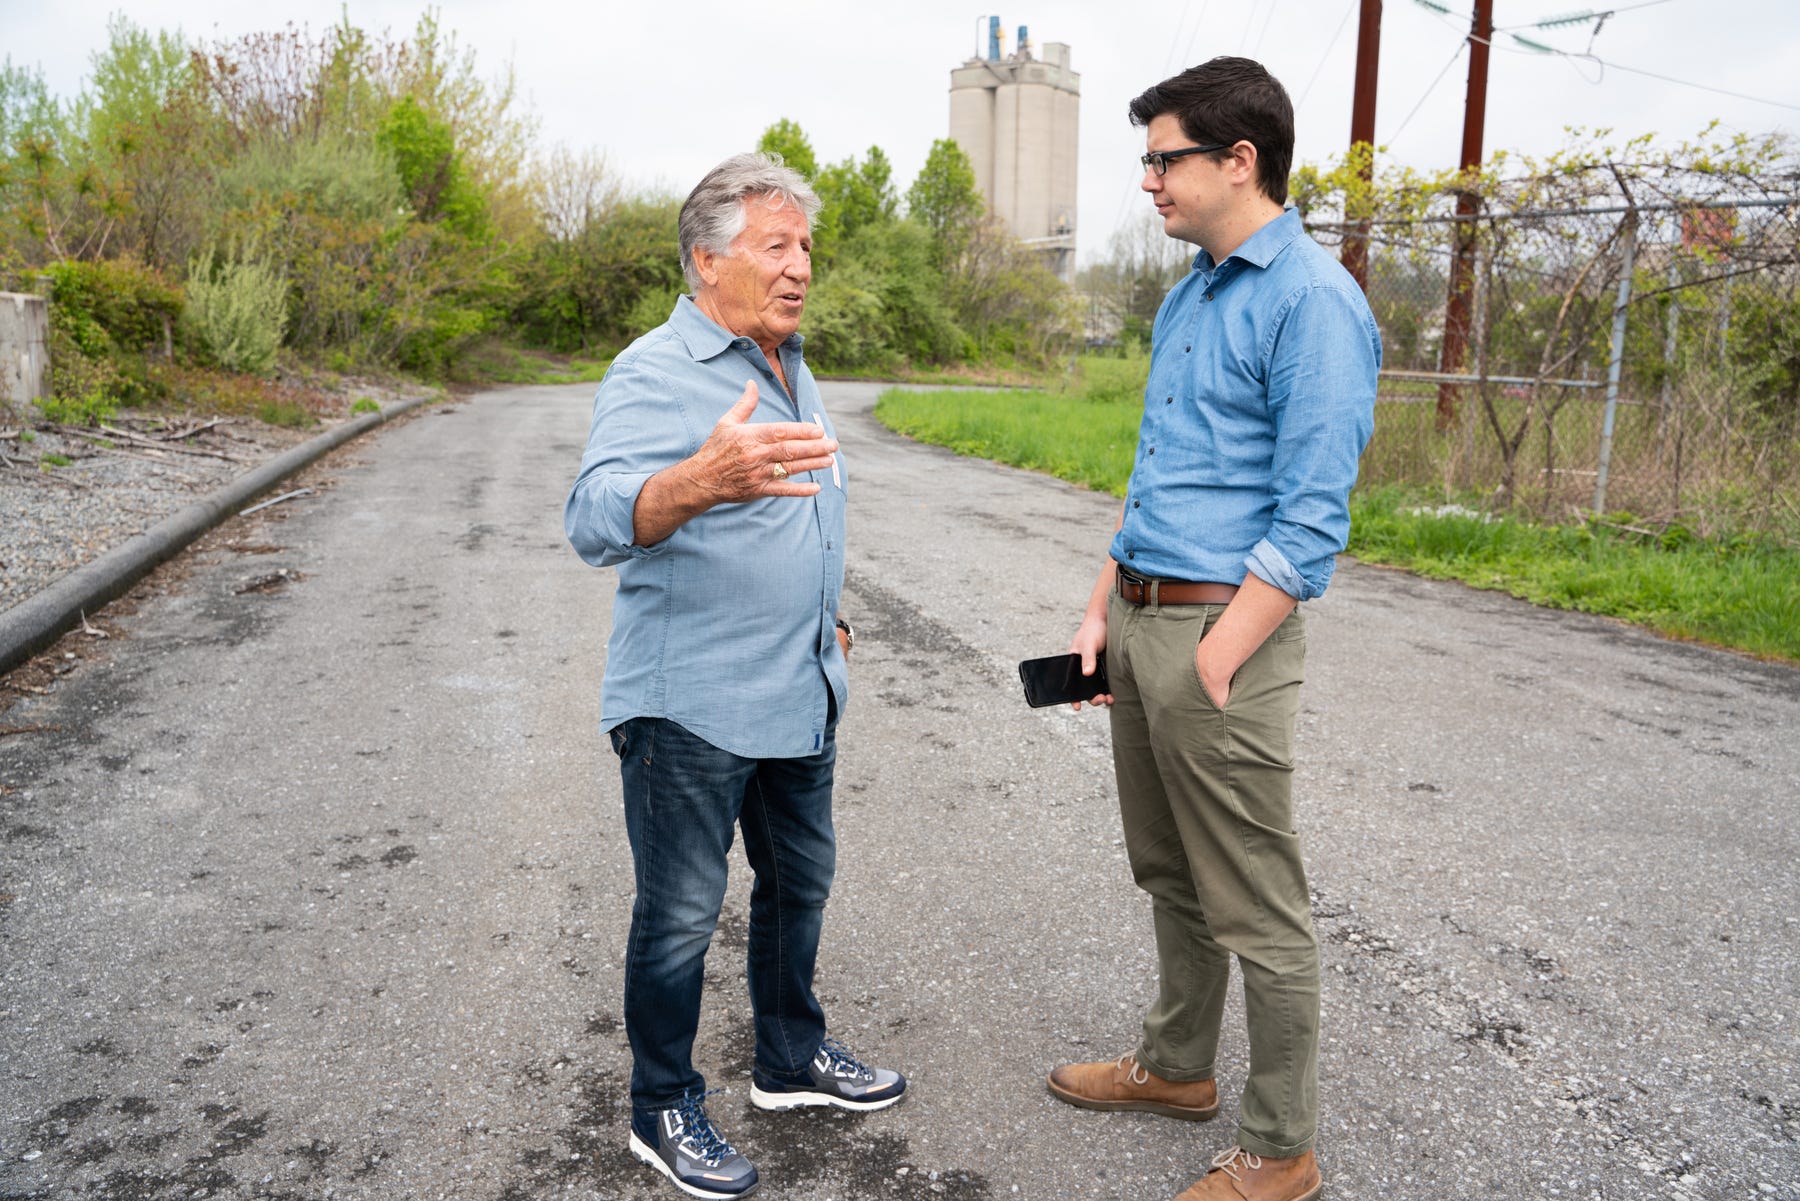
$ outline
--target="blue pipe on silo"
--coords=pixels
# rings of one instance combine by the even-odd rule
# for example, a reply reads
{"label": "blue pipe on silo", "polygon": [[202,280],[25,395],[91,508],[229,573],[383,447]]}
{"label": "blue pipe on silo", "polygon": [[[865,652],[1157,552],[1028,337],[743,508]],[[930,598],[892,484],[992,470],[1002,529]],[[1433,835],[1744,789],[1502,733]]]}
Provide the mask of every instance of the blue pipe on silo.
{"label": "blue pipe on silo", "polygon": [[1001,19],[998,15],[989,17],[989,48],[988,57],[990,61],[998,61],[1000,56]]}
{"label": "blue pipe on silo", "polygon": [[1029,45],[1028,38],[1028,28],[1025,24],[1018,26],[1018,35],[1016,47],[1016,53],[1022,56],[1026,53]]}

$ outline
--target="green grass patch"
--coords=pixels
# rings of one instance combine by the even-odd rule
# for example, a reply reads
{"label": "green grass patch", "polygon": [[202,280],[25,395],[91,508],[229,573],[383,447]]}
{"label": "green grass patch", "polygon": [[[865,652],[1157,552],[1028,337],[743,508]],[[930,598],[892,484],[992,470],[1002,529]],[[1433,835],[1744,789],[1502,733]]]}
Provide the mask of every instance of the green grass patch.
{"label": "green grass patch", "polygon": [[63,455],[55,453],[46,453],[40,456],[40,467],[45,470],[69,466],[73,460]]}
{"label": "green grass patch", "polygon": [[891,390],[877,399],[876,418],[897,432],[969,455],[1046,473],[1122,497],[1131,467],[1136,443],[1138,410],[1038,391],[960,391],[922,392]]}
{"label": "green grass patch", "polygon": [[1403,488],[1359,489],[1352,497],[1351,553],[1365,561],[1397,566],[1427,577],[1458,580],[1479,588],[1504,591],[1537,604],[1622,619],[1672,637],[1730,647],[1765,657],[1800,661],[1800,552],[1764,538],[1699,539],[1677,534],[1655,537],[1600,520],[1577,525],[1547,525],[1460,509],[1423,506]]}
{"label": "green grass patch", "polygon": [[[1554,526],[1428,502],[1415,490],[1361,486],[1353,495],[1350,553],[1366,561],[1505,592],[1540,605],[1617,618],[1672,637],[1727,647],[1768,658],[1800,661],[1800,551],[1771,539],[1737,537],[1700,539],[1675,527],[1659,535],[1627,528],[1631,521]],[[1122,497],[1134,456],[1142,384],[1132,394],[1132,370],[1084,359],[1077,387],[1067,392],[889,391],[878,398],[876,417],[894,431],[966,454],[1039,471]]]}
{"label": "green grass patch", "polygon": [[295,429],[310,428],[316,421],[314,414],[301,404],[286,400],[270,399],[257,404],[254,411],[256,418],[266,424]]}
{"label": "green grass patch", "polygon": [[357,399],[351,406],[350,411],[351,415],[355,416],[370,413],[378,413],[380,409],[379,404],[372,399],[365,397]]}
{"label": "green grass patch", "polygon": [[456,365],[451,377],[457,383],[477,385],[507,384],[524,385],[548,385],[597,382],[603,377],[614,356],[611,352],[594,355],[563,355],[517,348],[490,338],[472,349]]}

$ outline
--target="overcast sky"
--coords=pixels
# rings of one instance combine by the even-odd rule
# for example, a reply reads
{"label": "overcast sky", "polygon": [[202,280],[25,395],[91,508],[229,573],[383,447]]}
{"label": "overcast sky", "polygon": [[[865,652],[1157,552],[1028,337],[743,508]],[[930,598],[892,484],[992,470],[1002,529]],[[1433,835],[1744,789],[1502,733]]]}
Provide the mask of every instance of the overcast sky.
{"label": "overcast sky", "polygon": [[[685,192],[716,160],[753,145],[769,123],[786,116],[803,126],[823,163],[882,146],[903,190],[948,124],[948,72],[985,45],[984,11],[938,0],[878,5],[798,0],[558,3],[541,0],[443,0],[440,23],[475,51],[484,75],[511,63],[524,97],[541,121],[541,144],[598,149],[625,180]],[[1495,0],[1495,23],[1568,55],[1534,54],[1498,33],[1491,64],[1486,147],[1545,155],[1566,143],[1566,125],[1689,138],[1716,117],[1731,131],[1800,130],[1800,23],[1794,0],[1627,0],[1595,32],[1593,19],[1546,31],[1528,25],[1583,9],[1569,0]],[[1002,16],[1008,53],[1021,23],[1034,43],[1066,42],[1081,80],[1079,243],[1082,262],[1104,252],[1113,228],[1149,205],[1136,188],[1143,135],[1125,120],[1127,102],[1148,84],[1217,54],[1259,57],[1286,84],[1297,105],[1298,161],[1324,162],[1347,143],[1359,0],[1176,0],[1152,5],[1079,0],[1025,0]],[[127,5],[86,0],[0,0],[0,51],[18,65],[38,65],[54,93],[70,97],[88,76],[110,12],[124,12],[142,26],[213,40],[295,24],[319,31],[342,14],[369,31],[409,34],[425,6],[388,0],[137,0]],[[1385,0],[1376,137],[1395,160],[1424,170],[1454,166],[1460,145],[1470,0],[1442,0],[1447,16],[1414,0]]]}

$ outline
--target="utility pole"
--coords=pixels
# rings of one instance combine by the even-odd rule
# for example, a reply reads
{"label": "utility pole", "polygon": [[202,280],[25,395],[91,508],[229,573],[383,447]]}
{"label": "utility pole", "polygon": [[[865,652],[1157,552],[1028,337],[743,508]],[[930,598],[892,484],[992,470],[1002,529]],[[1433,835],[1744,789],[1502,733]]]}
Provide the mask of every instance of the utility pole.
{"label": "utility pole", "polygon": [[[1382,0],[1361,0],[1350,138],[1352,160],[1356,161],[1365,184],[1372,184],[1379,46]],[[1354,231],[1346,234],[1340,260],[1362,289],[1367,293],[1367,268],[1370,225],[1366,204],[1356,203],[1346,205],[1346,218],[1355,217]],[[1353,213],[1348,210],[1354,207],[1363,211]]]}
{"label": "utility pole", "polygon": [[[1461,374],[1470,332],[1476,234],[1475,218],[1479,209],[1479,195],[1466,188],[1458,193],[1455,228],[1455,248],[1448,291],[1445,326],[1438,370],[1444,374]],[[1475,0],[1470,39],[1470,55],[1460,167],[1467,181],[1481,166],[1489,56],[1493,31],[1492,0]],[[1438,387],[1437,428],[1444,431],[1454,425],[1460,389],[1454,382],[1444,382]]]}

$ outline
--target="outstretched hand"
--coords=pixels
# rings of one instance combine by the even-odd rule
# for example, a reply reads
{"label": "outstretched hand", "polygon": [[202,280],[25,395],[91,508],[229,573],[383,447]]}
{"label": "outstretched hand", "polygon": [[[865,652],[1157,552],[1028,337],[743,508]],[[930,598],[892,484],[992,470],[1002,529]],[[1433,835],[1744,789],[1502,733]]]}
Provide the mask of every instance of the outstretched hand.
{"label": "outstretched hand", "polygon": [[767,496],[803,497],[818,494],[821,484],[790,478],[831,466],[838,443],[826,435],[820,426],[801,422],[752,423],[750,419],[760,400],[756,381],[749,380],[739,400],[719,419],[711,434],[687,464],[692,482],[706,493],[714,504],[741,502]]}

